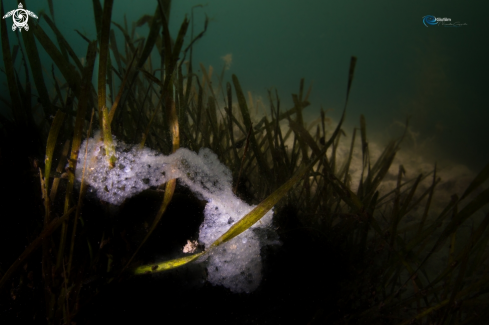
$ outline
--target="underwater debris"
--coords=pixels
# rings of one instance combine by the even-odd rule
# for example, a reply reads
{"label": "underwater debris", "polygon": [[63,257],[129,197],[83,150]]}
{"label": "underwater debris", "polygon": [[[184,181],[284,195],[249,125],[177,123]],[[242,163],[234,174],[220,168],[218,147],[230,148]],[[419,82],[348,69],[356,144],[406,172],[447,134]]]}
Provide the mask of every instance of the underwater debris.
{"label": "underwater debris", "polygon": [[[165,156],[151,149],[128,145],[113,138],[117,163],[116,168],[110,168],[104,156],[103,143],[98,135],[88,141],[88,154],[87,159],[88,171],[85,175],[85,180],[90,186],[89,191],[100,199],[118,206],[126,199],[152,186],[158,186],[172,179],[177,179],[199,196],[208,201],[204,211],[205,217],[199,232],[199,242],[208,247],[227,231],[239,220],[254,208],[241,200],[232,193],[231,174],[228,168],[219,161],[216,154],[206,148],[201,149],[198,154],[185,148],[180,148],[173,155]],[[208,281],[215,285],[222,285],[234,292],[251,292],[260,285],[262,264],[260,250],[262,246],[279,243],[267,239],[268,235],[253,230],[263,228],[269,232],[273,214],[273,208],[261,219],[247,230],[231,240],[220,245],[208,254]],[[80,182],[84,157],[80,155],[76,171],[76,177]],[[80,146],[83,153],[87,145],[87,140]]]}
{"label": "underwater debris", "polygon": [[198,242],[196,240],[190,241],[192,240],[187,240],[187,244],[183,247],[183,253],[194,253],[196,250],[198,246]]}

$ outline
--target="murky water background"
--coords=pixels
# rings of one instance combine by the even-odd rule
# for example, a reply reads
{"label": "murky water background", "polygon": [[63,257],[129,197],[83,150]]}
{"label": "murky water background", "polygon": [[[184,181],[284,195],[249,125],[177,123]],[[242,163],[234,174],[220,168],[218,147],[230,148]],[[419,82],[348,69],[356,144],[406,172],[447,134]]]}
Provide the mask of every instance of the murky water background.
{"label": "murky water background", "polygon": [[[226,76],[233,73],[239,76],[244,89],[252,92],[256,98],[268,103],[267,89],[274,87],[278,89],[283,109],[292,107],[291,93],[298,93],[300,78],[305,77],[306,91],[311,84],[310,106],[305,111],[310,120],[317,117],[322,106],[335,121],[339,118],[344,102],[348,67],[351,54],[359,57],[349,105],[345,131],[351,136],[352,128],[358,124],[359,114],[365,114],[370,139],[382,146],[390,139],[402,133],[402,125],[407,117],[411,115],[409,136],[403,147],[412,149],[431,163],[462,164],[477,172],[489,159],[488,143],[489,131],[487,124],[489,117],[487,98],[483,95],[488,85],[487,45],[484,47],[485,13],[489,7],[486,3],[475,6],[454,1],[403,4],[383,1],[374,4],[358,1],[260,1],[256,0],[238,1],[215,0],[205,3],[194,0],[172,2],[170,22],[172,33],[176,34],[185,14],[190,14],[193,5],[204,4],[194,10],[195,25],[194,34],[200,33],[206,13],[210,20],[208,31],[195,47],[194,64],[201,62],[207,67],[213,65],[215,74],[220,73],[224,64],[223,57],[233,58]],[[76,34],[75,28],[92,40],[96,37],[92,1],[66,1],[54,1],[55,21],[81,58],[85,55],[87,43]],[[122,24],[125,13],[129,26],[144,14],[152,15],[156,7],[156,1],[124,1],[115,1],[112,20]],[[457,28],[438,26],[425,27],[421,19],[426,15],[448,18],[463,25]],[[26,5],[32,12],[49,11],[46,1],[28,1]],[[11,0],[3,2],[6,11],[17,7],[17,2]],[[1,74],[2,96],[7,97],[5,75]],[[136,33],[143,37],[147,36],[147,25],[136,29]],[[113,27],[121,41],[122,37],[117,28]],[[42,62],[51,62],[45,56]]]}

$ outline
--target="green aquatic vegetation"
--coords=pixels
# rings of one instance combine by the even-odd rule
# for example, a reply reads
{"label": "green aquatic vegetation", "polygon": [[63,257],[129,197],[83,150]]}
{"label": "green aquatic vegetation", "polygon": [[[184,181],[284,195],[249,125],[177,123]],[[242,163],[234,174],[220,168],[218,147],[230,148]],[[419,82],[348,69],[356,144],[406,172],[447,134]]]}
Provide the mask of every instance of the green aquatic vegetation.
{"label": "green aquatic vegetation", "polygon": [[[149,33],[144,39],[135,39],[135,30],[111,21],[112,1],[93,0],[97,40],[87,40],[87,51],[83,65],[55,23],[53,6],[49,0],[50,16],[40,15],[56,37],[52,40],[39,24],[34,22],[30,33],[22,33],[22,42],[13,47],[5,20],[1,22],[3,71],[6,75],[10,97],[8,103],[14,120],[1,116],[2,132],[33,132],[43,143],[44,168],[38,169],[44,204],[44,220],[38,228],[37,236],[17,259],[7,268],[0,269],[0,291],[22,283],[19,268],[41,247],[43,298],[49,323],[69,323],[77,317],[84,303],[95,294],[135,275],[165,271],[195,262],[246,231],[273,207],[277,213],[292,204],[299,212],[299,227],[311,229],[314,236],[330,242],[345,256],[344,267],[349,273],[343,282],[334,306],[320,305],[315,314],[304,315],[304,322],[338,324],[467,323],[481,321],[487,306],[488,275],[483,272],[487,268],[488,214],[478,222],[467,240],[462,241],[459,236],[461,224],[470,220],[489,202],[489,190],[482,188],[489,178],[489,164],[480,172],[460,197],[454,195],[441,212],[433,215],[433,198],[440,181],[436,165],[431,173],[422,173],[411,179],[403,165],[399,165],[394,188],[386,193],[380,190],[404,137],[391,141],[375,161],[370,156],[366,119],[362,115],[349,140],[343,126],[357,58],[351,59],[345,104],[341,118],[334,130],[327,130],[323,110],[315,134],[306,126],[302,115],[305,108],[312,105],[308,100],[312,87],[304,92],[304,80],[300,81],[298,93],[292,95],[294,106],[284,110],[277,92],[269,91],[270,112],[253,125],[252,96],[248,101],[236,74],[226,83],[223,69],[215,89],[212,71],[201,64],[201,75],[194,71],[192,47],[207,31],[207,19],[201,34],[187,36],[192,20],[184,19],[174,40],[168,27],[170,1],[159,1],[152,16],[142,17],[135,26],[149,25]],[[101,202],[96,219],[83,210],[94,211],[93,200],[86,197],[84,184],[77,190],[75,174],[77,161],[85,161],[87,153],[79,151],[84,138],[90,139],[89,120],[102,130],[107,163],[118,169],[112,136],[126,143],[138,143],[169,156],[182,146],[196,152],[203,147],[209,147],[231,171],[235,194],[256,206],[204,250],[191,255],[181,255],[158,262],[144,253],[159,225],[178,216],[167,213],[179,190],[175,178],[159,187],[157,209],[150,219],[132,218],[130,227],[148,228],[138,236],[120,239],[116,207]],[[29,65],[25,76],[33,80],[42,108],[42,121],[38,123],[33,120],[34,103],[26,99],[32,91],[28,83],[22,84],[14,68],[15,56],[21,56]],[[67,85],[55,84],[55,97],[48,92],[38,51],[46,51]],[[351,166],[358,137],[361,145],[361,174],[358,186],[352,183]],[[440,251],[448,251],[448,259],[441,269],[430,270],[428,265]],[[277,219],[278,232],[285,237],[295,229]],[[418,222],[406,226],[403,222],[416,209],[422,212]],[[91,83],[97,54],[99,59],[97,88]],[[339,157],[338,149],[345,141],[350,142],[346,157]],[[289,260],[306,268],[308,261],[298,256]],[[117,32],[124,37],[123,52],[115,41]],[[93,292],[83,291],[84,285],[94,279]],[[151,62],[151,55],[156,49],[162,62]],[[115,79],[121,86],[113,99]],[[59,158],[55,173],[52,163]],[[116,62],[110,62],[110,50]],[[122,204],[119,213],[129,206]],[[431,184],[422,186],[425,179]]]}

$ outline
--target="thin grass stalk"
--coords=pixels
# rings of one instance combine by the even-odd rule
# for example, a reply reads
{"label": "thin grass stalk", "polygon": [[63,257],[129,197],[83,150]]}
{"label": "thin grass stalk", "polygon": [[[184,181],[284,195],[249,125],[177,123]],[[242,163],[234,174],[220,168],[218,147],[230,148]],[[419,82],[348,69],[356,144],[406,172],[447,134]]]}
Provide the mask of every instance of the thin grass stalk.
{"label": "thin grass stalk", "polygon": [[[71,152],[68,161],[68,167],[67,174],[68,180],[65,197],[64,206],[64,213],[66,214],[70,207],[71,194],[74,186],[76,165],[78,158],[79,149],[81,145],[82,133],[85,120],[86,110],[88,102],[88,97],[91,91],[91,82],[93,71],[96,54],[97,43],[94,41],[89,44],[86,57],[87,61],[83,74],[82,85],[80,91],[81,96],[79,101],[73,136]],[[60,243],[58,249],[57,261],[56,266],[59,270],[63,258],[67,232],[67,223],[64,223],[61,230]]]}
{"label": "thin grass stalk", "polygon": [[88,43],[89,43],[92,41],[89,39],[85,36],[79,31],[76,29],[73,30],[84,40]]}
{"label": "thin grass stalk", "polygon": [[367,180],[365,183],[364,192],[364,196],[362,201],[366,203],[370,201],[371,198],[388,172],[398,149],[396,144],[392,143],[391,145],[387,147],[385,151],[385,155],[376,162],[378,168],[372,167],[371,172],[367,176]]}
{"label": "thin grass stalk", "polygon": [[[303,88],[304,80],[302,77],[300,85],[300,94],[299,98],[294,93],[292,96],[294,104],[294,107],[296,111],[296,118],[295,122],[300,125],[303,126],[304,124],[302,116],[302,109],[301,105],[302,97],[301,99]],[[307,145],[301,141],[300,137],[299,139],[299,145],[301,149],[302,153],[303,160],[306,164],[308,160],[308,156]]]}
{"label": "thin grass stalk", "polygon": [[[180,147],[180,135],[178,119],[176,111],[175,102],[171,92],[167,90],[167,86],[171,85],[173,72],[183,41],[184,36],[188,27],[188,20],[185,18],[180,29],[179,33],[167,72],[164,83],[161,88],[163,92],[160,100],[165,96],[165,105],[167,109],[166,113],[168,117],[170,132],[172,136],[172,151],[173,153]],[[131,262],[158,224],[162,216],[166,210],[173,196],[176,184],[176,179],[173,179],[167,182],[164,199],[154,220],[150,230],[126,265],[123,270],[125,270]],[[166,17],[162,13],[162,17],[164,21],[164,29],[166,32],[166,45],[169,45],[169,40],[168,25]],[[168,47],[166,48],[167,54],[171,54],[172,49]],[[162,10],[161,2],[159,8]]]}
{"label": "thin grass stalk", "polygon": [[215,242],[211,244],[209,248],[211,249],[218,246],[223,243],[228,241],[245,231],[254,224],[270,210],[279,200],[285,196],[285,194],[303,178],[310,168],[312,168],[317,161],[325,154],[326,150],[324,149],[320,154],[313,159],[308,165],[304,167],[290,179],[271,194],[259,204],[249,213],[231,226],[229,230],[218,238]]}
{"label": "thin grass stalk", "polygon": [[61,128],[64,118],[66,114],[58,110],[54,119],[48,136],[46,149],[45,168],[45,173],[43,194],[45,206],[45,213],[44,224],[46,227],[50,220],[50,215],[49,190],[49,180],[51,169],[52,161],[54,150],[59,132]]}
{"label": "thin grass stalk", "polygon": [[106,107],[106,92],[107,82],[106,80],[109,49],[110,27],[113,3],[113,0],[105,0],[104,3],[103,13],[100,30],[99,44],[100,48],[98,82],[98,112],[100,127],[103,135],[105,150],[105,154],[109,165],[112,169],[115,164],[115,152],[112,141],[112,137],[110,129],[110,122],[107,108]]}
{"label": "thin grass stalk", "polygon": [[462,194],[461,200],[465,199],[467,196],[480,186],[486,182],[489,178],[489,162],[470,184],[466,190],[465,190],[463,196]]}
{"label": "thin grass stalk", "polygon": [[[461,261],[473,251],[475,245],[482,239],[486,240],[483,235],[487,228],[489,221],[489,214],[486,214],[484,219],[470,238],[469,242],[465,245],[464,249],[457,254],[454,258],[454,262],[446,266],[444,270],[438,274],[436,278],[432,280],[427,288],[432,287],[439,283],[441,281],[445,279],[448,284],[450,282],[448,276],[452,273],[455,268],[459,266]],[[484,247],[480,248],[480,249],[484,250]]]}
{"label": "thin grass stalk", "polygon": [[102,31],[101,33],[102,28],[103,10],[100,1],[101,0],[92,0],[93,7],[94,13],[94,18],[98,42],[100,43],[101,39],[101,37]]}
{"label": "thin grass stalk", "polygon": [[139,147],[140,149],[144,148],[146,141],[150,131],[151,126],[156,115],[162,102],[163,96],[160,96],[159,100],[155,108],[154,109],[153,114],[152,114],[148,124],[142,136],[142,138]]}
{"label": "thin grass stalk", "polygon": [[127,69],[121,84],[120,87],[119,91],[112,105],[111,109],[109,113],[109,124],[111,124],[113,120],[115,113],[121,98],[129,75],[130,74],[133,63],[137,55],[137,49]]}
{"label": "thin grass stalk", "polygon": [[109,119],[109,113],[107,107],[104,106],[102,110],[102,126],[105,150],[105,154],[107,158],[108,164],[110,168],[114,168],[115,166],[116,161],[115,152],[115,148],[113,142],[111,130],[111,125]]}
{"label": "thin grass stalk", "polygon": [[[44,14],[42,14],[42,16],[46,21],[55,34],[56,36],[61,49],[64,49],[69,55],[77,67],[80,71],[81,73],[83,70],[83,66],[80,61],[80,60],[72,48],[61,33],[54,23],[49,17],[48,15]],[[67,59],[68,61],[68,56],[64,55],[66,61]]]}
{"label": "thin grass stalk", "polygon": [[[189,21],[186,16],[182,23],[176,40],[174,46],[174,48],[168,47],[164,57],[169,57],[168,67],[167,65],[166,70],[166,74],[164,82],[163,87],[162,86],[163,91],[170,91],[170,86],[173,82],[173,77],[182,46],[183,46],[184,38],[186,34],[189,25]],[[168,27],[167,23],[164,18],[164,30],[167,31]],[[165,47],[170,44],[170,40],[165,40]],[[165,33],[165,38],[170,36]]]}
{"label": "thin grass stalk", "polygon": [[366,134],[366,123],[365,118],[362,114],[360,118],[361,144],[362,142],[362,172],[360,178],[360,183],[358,193],[362,198],[362,200],[365,195],[365,187],[370,183],[369,179],[365,180],[364,177],[365,170],[368,166],[367,174],[367,178],[371,177],[370,176],[370,160],[368,148],[368,144]]}
{"label": "thin grass stalk", "polygon": [[391,220],[392,224],[391,229],[391,236],[390,245],[393,249],[394,247],[395,240],[397,236],[397,228],[399,221],[399,216],[400,194],[400,188],[402,181],[402,176],[405,175],[405,170],[403,166],[404,165],[399,165],[399,169],[397,181],[396,192],[393,206],[391,216]]}
{"label": "thin grass stalk", "polygon": [[[336,174],[336,164],[337,158],[336,160],[337,147],[338,149],[340,139],[342,134],[345,135],[344,131],[342,129],[341,131],[338,135],[337,139],[333,143],[332,152],[330,160],[330,164],[333,174]],[[319,135],[319,125],[317,129],[318,132],[317,132]]]}
{"label": "thin grass stalk", "polygon": [[406,246],[406,250],[409,251],[413,249],[428,238],[434,231],[438,227],[440,227],[447,216],[449,211],[452,209],[456,202],[456,198],[452,196],[452,200],[451,201],[431,224],[429,227],[420,233],[417,234]]}
{"label": "thin grass stalk", "polygon": [[234,161],[234,166],[237,166],[239,161],[239,157],[237,152],[235,140],[234,135],[233,119],[232,104],[232,89],[231,85],[228,81],[226,84],[227,104],[228,130],[230,138],[231,146],[231,150],[233,151]]}
{"label": "thin grass stalk", "polygon": [[[125,45],[126,51],[126,55],[127,61],[130,56],[130,55],[129,51],[132,54],[136,52],[136,49],[131,38],[128,33],[126,29],[124,28],[119,24],[115,22],[112,22],[122,33],[126,42]],[[98,0],[93,0],[96,1]]]}
{"label": "thin grass stalk", "polygon": [[477,211],[481,208],[489,203],[489,189],[485,189],[487,190],[482,191],[479,195],[470,202],[461,210],[445,228],[435,244],[432,249],[430,254],[437,250],[453,232],[457,230],[459,225],[465,221]]}
{"label": "thin grass stalk", "polygon": [[[245,98],[238,79],[233,73],[232,77],[240,110],[242,114],[244,124],[247,129],[250,129],[252,126],[251,120]],[[253,151],[257,160],[258,165],[261,172],[264,177],[268,180],[270,175],[268,167],[264,158],[258,148],[258,144],[256,139],[254,135],[251,135],[250,139],[250,143]]]}
{"label": "thin grass stalk", "polygon": [[436,179],[437,166],[435,162],[435,164],[433,172],[433,184],[430,190],[427,203],[426,204],[421,220],[420,225],[419,223],[419,228],[418,232],[421,232],[423,229],[428,213],[431,203],[434,192],[434,190]]}
{"label": "thin grass stalk", "polygon": [[[356,137],[356,133],[357,129],[355,128],[354,127],[352,138],[348,156],[344,169],[341,170],[338,176],[338,178],[342,179],[343,177],[343,181],[346,185],[347,182],[347,179],[352,158],[353,150]],[[344,178],[343,176],[344,173]]]}
{"label": "thin grass stalk", "polygon": [[[409,212],[411,210],[421,202],[429,193],[432,185],[416,200],[416,201],[407,207],[405,209],[405,213]],[[395,193],[395,188],[382,196],[379,200],[379,206],[385,205],[386,204],[390,202],[391,201],[387,201],[387,198]],[[417,179],[412,179],[408,181],[407,181],[402,184],[401,183],[401,188],[405,187],[414,181],[417,182]],[[420,180],[421,181],[430,176],[432,172],[422,176]],[[436,186],[441,179],[439,178],[438,178],[434,185]],[[403,191],[402,195],[405,192]]]}
{"label": "thin grass stalk", "polygon": [[73,65],[70,64],[59,51],[56,46],[43,30],[39,24],[37,24],[30,30],[32,30],[36,38],[54,62],[67,82],[70,88],[74,91],[77,98],[81,100],[80,90],[81,80],[80,75]]}
{"label": "thin grass stalk", "polygon": [[64,107],[65,107],[65,102],[63,101],[63,97],[61,93],[61,90],[59,86],[58,80],[55,75],[54,63],[51,68],[52,77],[54,81],[54,84],[56,92],[56,96],[53,101],[53,105],[57,105],[56,104],[58,100],[61,102],[61,106]]}
{"label": "thin grass stalk", "polygon": [[[59,174],[61,174],[65,165],[67,156],[70,148],[70,140],[66,140],[57,166],[56,171]],[[52,206],[55,199],[60,180],[61,179],[60,177],[56,177],[53,181],[52,188],[51,186],[50,199],[49,197]]]}
{"label": "thin grass stalk", "polygon": [[146,61],[150,56],[151,51],[152,51],[156,41],[157,37],[162,26],[161,17],[161,10],[158,9],[158,4],[150,24],[150,31],[146,39],[143,50],[142,49],[141,55],[138,62],[136,66],[137,68],[141,68]]}
{"label": "thin grass stalk", "polygon": [[[44,223],[44,230],[50,225],[50,212],[49,189],[50,173],[55,144],[65,116],[65,113],[58,110],[52,124],[48,137],[46,149],[45,170],[45,176],[42,182],[43,187],[42,190],[44,201],[45,210]],[[52,293],[52,284],[53,286],[52,272],[49,243],[47,237],[43,242],[42,267],[42,275],[44,282],[44,291],[46,302],[46,306],[49,307],[54,297]]]}
{"label": "thin grass stalk", "polygon": [[247,140],[246,138],[246,143],[243,154],[241,162],[241,165],[236,182],[236,184],[233,192],[235,193],[236,195],[239,184],[241,175],[243,168],[244,163],[246,155],[248,151],[248,148],[250,136],[252,132],[252,127],[251,127],[248,133]]}
{"label": "thin grass stalk", "polygon": [[414,184],[405,200],[401,204],[399,213],[400,217],[401,218],[410,211],[409,207],[413,207],[409,205],[413,198],[417,188],[423,177],[421,173],[416,179]]}
{"label": "thin grass stalk", "polygon": [[[462,222],[476,211],[482,206],[489,201],[489,190],[485,190],[481,194],[468,204],[457,214],[452,221],[444,230],[432,248],[423,260],[419,265],[416,271],[417,272],[424,264],[440,245],[442,245],[446,239],[458,226]],[[449,208],[453,206],[459,199],[452,199],[452,203],[443,211],[441,215],[438,219],[440,220],[445,215]],[[408,244],[406,250],[410,250],[408,248],[412,243]],[[432,225],[436,227],[437,222],[435,221],[434,225]]]}
{"label": "thin grass stalk", "polygon": [[65,283],[69,278],[71,271],[72,262],[74,253],[75,240],[76,236],[77,225],[80,213],[82,206],[84,196],[86,192],[86,184],[85,180],[86,166],[88,153],[88,149],[89,145],[88,144],[90,136],[92,130],[92,126],[94,111],[92,108],[92,112],[88,132],[87,130],[86,144],[84,156],[84,163],[82,171],[80,189],[78,201],[76,208],[70,247],[68,263],[68,268],[67,277],[65,277]]}
{"label": "thin grass stalk", "polygon": [[123,71],[122,64],[121,56],[122,56],[118,49],[117,42],[115,35],[115,33],[113,29],[111,29],[110,32],[110,37],[109,35],[110,40],[109,44],[116,61],[117,67],[118,68],[117,70],[121,75]]}
{"label": "thin grass stalk", "polygon": [[472,264],[467,272],[467,276],[472,276],[475,271],[476,271],[477,267],[481,266],[484,261],[483,257],[485,252],[486,252],[486,248],[489,241],[489,236],[485,233],[482,240],[478,244],[476,248],[475,249],[476,253],[475,256],[472,261]]}
{"label": "thin grass stalk", "polygon": [[[124,271],[130,264],[141,248],[150,236],[158,224],[167,208],[170,203],[173,196],[176,185],[176,179],[171,179],[173,180],[168,181],[165,188],[165,192],[163,201],[150,229],[147,234],[134,253],[125,266],[122,271]],[[172,150],[173,154],[179,147],[180,141],[178,119],[176,113],[175,104],[170,95],[169,97],[168,95],[166,104],[170,106],[170,108],[168,111],[170,122],[170,131],[172,135],[172,140],[173,146]]]}
{"label": "thin grass stalk", "polygon": [[[450,308],[453,304],[457,295],[461,290],[463,286],[464,279],[468,264],[469,256],[469,250],[466,250],[463,255],[460,269],[459,273],[455,281],[450,298],[448,304],[449,307],[446,307],[440,324],[444,324],[445,321],[451,308]],[[479,227],[478,234],[482,234],[485,230],[489,224],[489,212]],[[477,236],[471,239],[469,246],[471,248],[479,238]]]}
{"label": "thin grass stalk", "polygon": [[274,173],[275,178],[273,176],[274,183],[272,184],[272,188],[275,188],[276,184],[279,180],[285,181],[286,177],[283,173],[284,169],[282,163],[281,158],[279,154],[278,149],[274,147],[274,142],[272,132],[272,127],[266,118],[265,123],[266,137],[270,151]]}
{"label": "thin grass stalk", "polygon": [[285,144],[279,124],[280,119],[278,118],[280,115],[280,98],[279,98],[277,90],[275,90],[276,100],[277,100],[276,127],[276,134],[278,134],[279,144],[280,142],[280,147],[283,159],[284,160],[287,171],[291,171],[291,165],[285,148]]}
{"label": "thin grass stalk", "polygon": [[177,111],[177,116],[180,123],[180,128],[183,130],[188,128],[188,118],[186,113],[187,109],[187,103],[185,102],[184,89],[184,85],[183,87],[184,82],[184,78],[181,65],[179,65],[177,71],[178,69],[177,77],[178,83],[176,101],[178,102]]}
{"label": "thin grass stalk", "polygon": [[[455,255],[456,235],[456,231],[451,235],[449,247],[448,261],[448,265],[454,265],[455,261],[455,259],[454,261]],[[457,215],[458,211],[458,202],[457,202],[454,207],[452,213],[452,219]],[[447,275],[446,279],[446,283],[450,283],[451,281],[452,272],[451,272]],[[447,285],[446,290],[444,296],[448,295],[448,291],[449,287]]]}
{"label": "thin grass stalk", "polygon": [[[113,70],[112,61],[110,53],[110,46],[109,44],[107,59],[107,65],[106,74],[107,72],[106,80],[109,90],[109,95],[107,96],[112,104],[114,103],[114,91],[113,74]],[[110,40],[110,35],[109,38]]]}

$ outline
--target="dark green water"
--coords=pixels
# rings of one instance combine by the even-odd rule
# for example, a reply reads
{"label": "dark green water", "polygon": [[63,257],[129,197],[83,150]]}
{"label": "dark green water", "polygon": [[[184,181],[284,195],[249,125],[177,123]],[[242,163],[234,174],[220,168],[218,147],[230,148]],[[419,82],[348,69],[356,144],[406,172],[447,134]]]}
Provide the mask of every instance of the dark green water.
{"label": "dark green water", "polygon": [[[484,41],[485,15],[489,6],[481,2],[435,1],[428,3],[394,3],[390,1],[367,2],[361,1],[228,1],[207,1],[202,8],[194,9],[195,26],[194,33],[198,33],[203,26],[205,14],[210,18],[210,25],[204,38],[195,46],[194,63],[202,62],[206,67],[213,66],[215,75],[220,73],[224,63],[222,57],[231,53],[233,59],[226,75],[238,74],[245,91],[250,91],[267,105],[268,101],[266,89],[273,87],[278,88],[284,109],[292,106],[291,93],[298,93],[300,77],[306,79],[306,89],[313,84],[307,116],[315,119],[322,106],[335,121],[339,117],[344,101],[348,66],[351,55],[358,56],[358,62],[346,125],[358,126],[359,114],[365,114],[372,140],[382,143],[403,131],[398,122],[404,123],[407,116],[411,116],[412,137],[405,145],[426,156],[431,164],[434,160],[465,164],[477,172],[489,159],[487,145],[489,137],[489,108],[484,93],[488,85],[489,65],[487,61],[488,48]],[[91,39],[96,38],[92,1],[54,1],[55,22],[81,58],[85,55],[86,44],[73,30],[77,29]],[[115,1],[112,20],[122,24],[125,13],[129,26],[144,14],[152,15],[156,7],[156,1],[124,1]],[[190,14],[192,6],[204,3],[194,0],[172,2],[170,23],[174,37],[185,14]],[[421,19],[426,15],[450,19],[463,25],[457,28],[438,26],[425,27]],[[47,1],[28,1],[27,6],[34,12],[49,11]],[[148,29],[146,25],[135,30],[142,38],[147,35]],[[6,11],[17,7],[16,1],[4,1]],[[13,31],[9,31],[11,43],[16,44]],[[114,28],[121,45],[123,36]],[[49,58],[43,57],[46,67],[50,67]],[[8,96],[4,87],[1,96]],[[1,83],[6,81],[3,73]]]}

